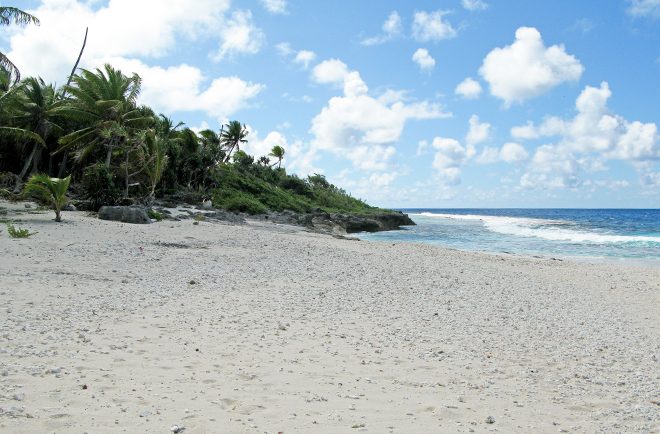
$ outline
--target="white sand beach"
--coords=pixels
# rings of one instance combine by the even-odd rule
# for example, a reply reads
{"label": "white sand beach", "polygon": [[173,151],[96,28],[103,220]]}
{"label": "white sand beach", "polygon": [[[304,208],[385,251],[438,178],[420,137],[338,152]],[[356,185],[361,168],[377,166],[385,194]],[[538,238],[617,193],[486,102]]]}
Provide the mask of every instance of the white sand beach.
{"label": "white sand beach", "polygon": [[377,243],[339,239],[291,227],[262,223],[239,225],[187,220],[138,225],[101,221],[82,212],[63,212],[64,223],[53,223],[51,212],[18,215],[19,225],[39,233],[27,239],[10,239],[4,226],[0,238],[0,433],[167,433],[175,424],[189,433],[412,433],[457,432],[547,433],[566,432],[660,432],[660,269],[472,253],[421,245]]}

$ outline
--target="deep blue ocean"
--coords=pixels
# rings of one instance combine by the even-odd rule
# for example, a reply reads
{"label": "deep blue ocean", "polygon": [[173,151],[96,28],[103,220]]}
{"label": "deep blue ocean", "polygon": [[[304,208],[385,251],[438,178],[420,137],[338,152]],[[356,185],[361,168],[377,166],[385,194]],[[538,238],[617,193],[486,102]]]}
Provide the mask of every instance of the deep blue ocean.
{"label": "deep blue ocean", "polygon": [[660,209],[401,209],[418,225],[406,227],[402,230],[358,235],[363,239],[392,242],[402,241],[432,244],[465,250],[564,258],[573,257],[596,260],[639,261],[660,266]]}

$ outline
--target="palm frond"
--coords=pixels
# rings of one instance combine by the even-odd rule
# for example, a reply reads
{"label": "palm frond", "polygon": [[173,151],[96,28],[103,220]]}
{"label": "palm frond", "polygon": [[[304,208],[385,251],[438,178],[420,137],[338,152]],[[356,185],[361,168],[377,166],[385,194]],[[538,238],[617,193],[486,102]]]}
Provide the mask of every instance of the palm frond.
{"label": "palm frond", "polygon": [[33,24],[38,25],[40,24],[39,20],[34,16],[17,8],[13,7],[0,7],[0,25],[8,25],[12,24],[21,25]]}

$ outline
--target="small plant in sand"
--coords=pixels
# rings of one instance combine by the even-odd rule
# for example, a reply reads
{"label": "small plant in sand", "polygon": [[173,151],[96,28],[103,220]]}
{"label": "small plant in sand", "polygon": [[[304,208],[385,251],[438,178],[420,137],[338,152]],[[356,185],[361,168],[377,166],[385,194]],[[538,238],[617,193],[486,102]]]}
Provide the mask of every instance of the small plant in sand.
{"label": "small plant in sand", "polygon": [[158,221],[162,221],[163,219],[163,215],[159,212],[152,209],[148,209],[147,213],[150,219],[153,219]]}
{"label": "small plant in sand", "polygon": [[197,213],[199,214],[195,214],[194,217],[193,217],[196,222],[204,221],[205,219],[205,215],[201,213]]}
{"label": "small plant in sand", "polygon": [[36,234],[36,232],[32,233],[27,229],[22,229],[24,228],[17,227],[10,223],[8,223],[7,226],[7,231],[10,237],[13,238],[27,238],[31,236],[32,235]]}
{"label": "small plant in sand", "polygon": [[29,179],[24,190],[26,194],[32,194],[50,205],[55,212],[56,217],[55,222],[61,222],[61,211],[68,201],[66,195],[70,182],[70,176],[62,179],[58,178],[51,178],[45,174],[36,174]]}

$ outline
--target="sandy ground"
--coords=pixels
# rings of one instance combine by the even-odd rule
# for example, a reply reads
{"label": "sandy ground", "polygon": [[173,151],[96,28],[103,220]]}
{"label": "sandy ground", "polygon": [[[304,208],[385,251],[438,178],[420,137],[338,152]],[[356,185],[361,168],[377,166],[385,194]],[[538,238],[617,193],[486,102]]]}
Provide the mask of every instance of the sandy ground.
{"label": "sandy ground", "polygon": [[80,212],[64,212],[61,225],[51,221],[52,213],[13,213],[8,215],[38,233],[27,239],[10,239],[5,228],[0,235],[0,433],[168,433],[173,425],[184,426],[186,433],[264,433],[599,432],[660,432],[660,269],[468,253],[428,246],[343,240],[270,224],[233,225],[188,221],[135,225],[101,221]]}

